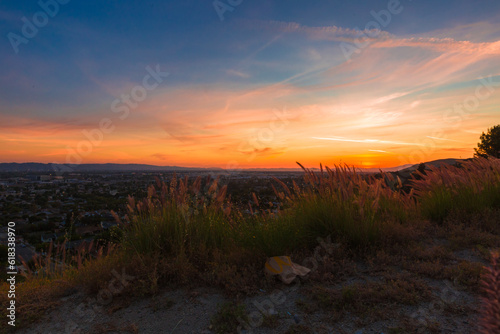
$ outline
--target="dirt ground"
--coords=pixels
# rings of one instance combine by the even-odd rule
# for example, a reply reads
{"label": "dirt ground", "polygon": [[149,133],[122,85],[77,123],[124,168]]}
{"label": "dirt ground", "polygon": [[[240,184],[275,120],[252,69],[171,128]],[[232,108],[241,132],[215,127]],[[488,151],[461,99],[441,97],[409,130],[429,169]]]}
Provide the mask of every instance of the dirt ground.
{"label": "dirt ground", "polygon": [[[237,333],[428,333],[477,333],[477,311],[480,306],[478,296],[447,280],[424,280],[430,289],[432,296],[430,300],[416,305],[393,305],[384,300],[380,300],[380,310],[386,314],[364,310],[360,314],[350,309],[335,311],[317,302],[310,290],[317,289],[342,289],[342,285],[375,281],[379,278],[365,275],[348,278],[345,283],[329,286],[298,279],[289,285],[277,284],[277,289],[270,291],[259,290],[252,296],[238,300],[244,307],[249,320],[238,321]],[[59,307],[46,314],[43,319],[20,333],[171,333],[217,333],[211,322],[223,303],[231,300],[221,292],[205,288],[189,290],[182,289],[166,290],[155,296],[133,301],[126,296],[116,296],[110,304],[102,306],[94,299],[86,296],[82,293],[76,293],[63,299]]]}

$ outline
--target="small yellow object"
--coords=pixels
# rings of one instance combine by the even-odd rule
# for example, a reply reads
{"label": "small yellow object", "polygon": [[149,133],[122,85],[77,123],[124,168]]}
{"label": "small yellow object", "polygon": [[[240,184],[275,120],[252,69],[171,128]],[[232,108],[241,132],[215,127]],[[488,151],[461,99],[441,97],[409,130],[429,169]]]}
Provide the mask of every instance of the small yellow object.
{"label": "small yellow object", "polygon": [[290,257],[286,256],[276,256],[268,259],[265,264],[265,272],[272,275],[280,275],[281,280],[286,284],[290,283],[294,280],[297,275],[302,276],[307,275],[311,270],[307,268],[294,263],[291,261]]}

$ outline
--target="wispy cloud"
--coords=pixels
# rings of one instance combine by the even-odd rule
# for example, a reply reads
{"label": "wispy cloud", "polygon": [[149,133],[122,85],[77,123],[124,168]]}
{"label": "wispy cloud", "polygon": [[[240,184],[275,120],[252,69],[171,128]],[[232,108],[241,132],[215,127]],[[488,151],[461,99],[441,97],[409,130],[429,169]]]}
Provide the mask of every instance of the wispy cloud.
{"label": "wispy cloud", "polygon": [[243,71],[232,70],[234,69],[230,69],[225,71],[226,73],[232,76],[237,76],[235,77],[243,78],[245,79],[250,78],[250,74],[242,72]]}
{"label": "wispy cloud", "polygon": [[312,137],[310,138],[321,140],[328,140],[332,141],[349,142],[364,143],[371,144],[375,143],[386,144],[398,145],[415,146],[426,146],[422,144],[391,141],[382,140],[374,139],[351,139],[339,137],[332,137],[328,138],[320,137]]}
{"label": "wispy cloud", "polygon": [[427,136],[425,137],[438,140],[446,141],[459,142],[463,142],[461,141],[451,139],[436,137],[431,136]]}
{"label": "wispy cloud", "polygon": [[410,38],[396,38],[380,40],[373,44],[372,47],[379,48],[410,47],[429,49],[441,52],[450,53],[475,54],[476,55],[496,55],[500,54],[500,41],[476,43],[466,40],[456,40],[452,38],[433,38],[414,37]]}
{"label": "wispy cloud", "polygon": [[366,37],[375,35],[373,31],[346,28],[334,25],[328,26],[320,26],[314,27],[301,24],[294,22],[253,20],[241,20],[241,23],[245,25],[248,29],[262,29],[275,32],[290,33],[303,33],[308,37],[315,40],[338,41],[353,41],[361,37],[365,38],[365,40],[384,39],[393,36],[393,35],[385,31],[381,31],[377,33],[377,37],[372,38]]}

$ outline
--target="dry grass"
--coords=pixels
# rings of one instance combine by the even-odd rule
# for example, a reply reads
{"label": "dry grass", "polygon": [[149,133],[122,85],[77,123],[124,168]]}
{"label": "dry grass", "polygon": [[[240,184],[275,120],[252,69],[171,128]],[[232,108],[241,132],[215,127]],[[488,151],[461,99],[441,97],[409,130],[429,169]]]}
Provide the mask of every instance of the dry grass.
{"label": "dry grass", "polygon": [[379,179],[372,175],[360,175],[355,169],[344,166],[337,166],[333,169],[321,167],[321,171],[316,173],[301,166],[305,173],[304,177],[306,185],[302,190],[295,183],[291,191],[285,184],[277,180],[285,192],[276,192],[280,199],[290,202],[291,213],[304,229],[314,237],[318,236],[330,235],[341,238],[356,246],[369,244],[380,240],[383,235],[397,223],[403,222],[415,212],[416,208],[412,194],[407,194],[401,191],[395,191],[388,185],[395,181],[391,174],[383,174]]}
{"label": "dry grass", "polygon": [[491,267],[487,268],[482,280],[482,287],[486,296],[483,300],[483,305],[482,316],[480,322],[481,334],[487,334],[500,333],[500,256],[498,252],[493,252],[491,255]]}
{"label": "dry grass", "polygon": [[[57,279],[44,279],[40,278],[27,280],[21,283],[17,283],[16,290],[16,327],[21,328],[40,319],[48,311],[60,305],[60,299],[74,292],[75,288],[68,281]],[[2,309],[6,309],[9,302],[7,298],[8,287],[5,283],[0,286],[0,304]],[[3,331],[7,332],[7,326],[3,327]]]}
{"label": "dry grass", "polygon": [[317,307],[325,310],[329,310],[333,320],[337,321],[349,313],[357,315],[367,321],[378,319],[386,319],[393,316],[396,308],[402,305],[417,305],[422,302],[430,300],[432,295],[429,286],[421,280],[410,274],[396,273],[383,275],[380,280],[360,282],[344,285],[340,288],[329,288],[322,285],[318,285],[308,290],[308,294],[311,298],[311,302],[301,301],[299,306],[308,312],[315,311]]}
{"label": "dry grass", "polygon": [[440,167],[430,167],[432,171],[424,173],[416,172],[421,177],[412,181],[412,186],[415,190],[415,194],[419,197],[422,212],[424,216],[439,222],[442,222],[448,215],[454,211],[459,211],[467,213],[478,213],[488,208],[500,208],[500,159],[490,158],[476,158],[469,161],[462,163],[459,167],[450,165],[444,165]]}

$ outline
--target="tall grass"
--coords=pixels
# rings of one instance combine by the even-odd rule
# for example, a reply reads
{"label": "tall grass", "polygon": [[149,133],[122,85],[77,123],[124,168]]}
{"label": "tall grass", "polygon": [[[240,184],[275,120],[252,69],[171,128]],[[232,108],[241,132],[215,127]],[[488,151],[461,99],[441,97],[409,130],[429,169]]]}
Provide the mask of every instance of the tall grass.
{"label": "tall grass", "polygon": [[[279,255],[317,245],[317,238],[329,235],[343,239],[355,246],[368,245],[378,241],[386,228],[390,228],[391,224],[402,223],[415,213],[417,207],[411,194],[392,190],[389,184],[395,182],[402,188],[401,181],[397,182],[390,174],[383,174],[379,179],[372,175],[362,175],[347,166],[337,166],[333,169],[320,167],[320,172],[315,172],[305,168],[299,164],[303,168],[305,185],[301,187],[294,183],[289,187],[277,178],[278,190],[273,186],[275,194],[285,209],[274,214],[261,214],[239,219],[237,243],[247,248],[263,252],[268,256]],[[258,201],[254,196],[254,203],[258,206]]]}
{"label": "tall grass", "polygon": [[190,186],[187,177],[179,181],[175,176],[168,185],[157,180],[157,186],[150,186],[147,198],[138,202],[129,197],[129,222],[123,244],[125,249],[138,253],[158,252],[166,254],[194,253],[199,250],[227,249],[233,247],[239,247],[269,256],[279,255],[316,244],[316,238],[330,235],[345,239],[354,245],[366,245],[378,241],[385,228],[394,223],[401,223],[417,209],[411,194],[392,190],[389,184],[395,180],[390,174],[382,174],[381,179],[371,175],[362,175],[347,166],[338,166],[315,172],[301,166],[304,171],[305,187],[299,187],[295,182],[291,188],[276,178],[279,191],[273,186],[276,195],[285,209],[278,212],[261,211],[257,196],[253,195],[254,208],[250,205],[251,215],[245,215],[234,209],[226,198],[226,187],[218,187],[218,179],[211,181],[209,177],[204,183],[199,177]]}
{"label": "tall grass", "polygon": [[56,244],[50,243],[47,253],[43,255],[37,255],[27,263],[21,256],[21,261],[26,271],[22,274],[28,279],[36,278],[49,280],[60,279],[70,279],[74,272],[80,270],[88,263],[109,255],[114,251],[115,245],[111,244],[105,246],[98,246],[92,241],[89,243],[83,243],[74,250],[69,251],[66,247],[67,243]]}
{"label": "tall grass", "polygon": [[292,215],[287,212],[283,212],[277,215],[272,215],[264,213],[258,215],[247,217],[241,217],[238,221],[238,228],[235,234],[235,243],[239,245],[243,248],[251,251],[257,255],[276,256],[287,254],[295,250],[307,246],[307,227],[302,224]]}
{"label": "tall grass", "polygon": [[454,210],[459,210],[468,213],[476,213],[480,212],[486,208],[496,208],[500,207],[500,160],[493,158],[476,158],[469,161],[465,162],[458,166],[446,165],[439,167],[430,167],[430,171],[425,173],[417,172],[422,178],[419,180],[413,180],[412,185],[419,200],[421,207],[421,211],[424,216],[435,221],[441,222]]}
{"label": "tall grass", "polygon": [[223,250],[241,248],[269,256],[287,253],[315,245],[317,237],[334,236],[354,246],[366,246],[377,242],[395,224],[403,224],[420,215],[440,222],[453,210],[465,210],[469,212],[478,212],[486,208],[500,206],[500,162],[496,159],[479,158],[465,163],[460,167],[451,166],[433,167],[425,173],[417,172],[421,179],[411,181],[413,188],[409,193],[403,192],[401,180],[388,173],[374,174],[362,174],[347,166],[336,166],[332,169],[320,165],[320,171],[313,171],[303,167],[305,185],[301,187],[294,183],[288,186],[278,179],[274,179],[278,187],[273,187],[276,196],[284,209],[274,213],[261,210],[257,197],[253,195],[254,210],[250,206],[251,214],[246,216],[233,207],[226,197],[226,186],[219,186],[219,179],[197,179],[189,185],[187,177],[181,180],[174,176],[169,184],[157,180],[156,186],[150,186],[147,197],[139,201],[129,197],[129,218],[123,243],[125,250],[138,254],[154,252],[167,255],[192,254],[200,251]]}
{"label": "tall grass", "polygon": [[200,249],[223,249],[227,247],[231,238],[232,230],[230,215],[231,207],[226,200],[226,186],[218,187],[219,179],[211,180],[209,176],[205,182],[205,189],[202,188],[202,180],[199,176],[190,187],[187,177],[181,180],[174,176],[169,185],[157,179],[157,186],[151,185],[148,190],[148,196],[143,200],[136,202],[134,198],[130,197],[128,207],[130,220],[127,227],[123,242],[124,249],[129,252],[140,254],[150,253],[171,254],[178,254],[184,252],[194,252]]}
{"label": "tall grass", "polygon": [[302,228],[310,239],[314,239],[318,236],[330,235],[340,237],[355,245],[364,245],[372,243],[378,240],[386,227],[393,223],[399,223],[415,212],[415,204],[410,194],[392,190],[388,184],[395,179],[390,175],[382,173],[381,177],[377,178],[373,175],[362,175],[353,168],[346,166],[335,166],[336,169],[324,168],[320,164],[320,172],[315,172],[305,168],[299,164],[304,169],[306,186],[301,190],[295,183],[292,191],[278,180],[288,196],[292,204],[292,208],[289,213]]}

